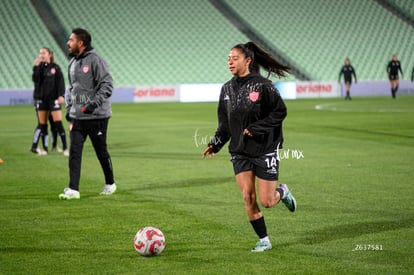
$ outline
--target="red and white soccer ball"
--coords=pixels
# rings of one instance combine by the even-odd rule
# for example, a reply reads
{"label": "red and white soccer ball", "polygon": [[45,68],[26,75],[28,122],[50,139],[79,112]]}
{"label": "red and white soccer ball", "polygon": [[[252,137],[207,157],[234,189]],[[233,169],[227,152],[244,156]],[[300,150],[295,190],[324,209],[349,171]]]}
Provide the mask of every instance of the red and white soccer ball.
{"label": "red and white soccer ball", "polygon": [[164,249],[166,245],[165,237],[161,230],[155,227],[150,226],[139,229],[134,238],[134,245],[135,249],[140,255],[145,256],[152,256],[159,255]]}

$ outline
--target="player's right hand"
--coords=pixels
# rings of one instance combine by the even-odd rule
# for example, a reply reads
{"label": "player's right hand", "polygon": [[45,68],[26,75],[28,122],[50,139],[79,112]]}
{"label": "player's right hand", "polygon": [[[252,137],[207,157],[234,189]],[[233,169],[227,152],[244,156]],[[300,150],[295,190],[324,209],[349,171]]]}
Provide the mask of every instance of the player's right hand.
{"label": "player's right hand", "polygon": [[39,57],[35,59],[34,62],[34,66],[38,66],[41,62],[41,59]]}
{"label": "player's right hand", "polygon": [[203,151],[202,156],[204,158],[208,155],[210,158],[214,156],[213,147],[214,146],[209,146]]}

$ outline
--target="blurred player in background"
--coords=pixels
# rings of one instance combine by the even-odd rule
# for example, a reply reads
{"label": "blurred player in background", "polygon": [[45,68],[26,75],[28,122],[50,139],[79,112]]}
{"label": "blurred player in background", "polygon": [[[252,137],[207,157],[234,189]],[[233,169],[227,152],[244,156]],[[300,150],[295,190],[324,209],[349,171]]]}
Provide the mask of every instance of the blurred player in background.
{"label": "blurred player in background", "polygon": [[82,154],[86,138],[89,136],[105,177],[105,184],[101,195],[112,195],[117,189],[114,179],[112,163],[111,158],[107,149],[107,132],[109,119],[112,115],[111,103],[110,98],[113,91],[113,80],[106,61],[99,56],[91,44],[92,38],[88,31],[80,28],[73,29],[67,44],[71,58],[68,68],[69,78],[69,88],[66,100],[67,110],[66,118],[70,123],[70,132],[71,142],[69,160],[69,187],[64,189],[64,193],[60,194],[59,198],[64,200],[73,199],[80,199],[79,186],[81,171]]}
{"label": "blurred player in background", "polygon": [[342,74],[344,76],[344,80],[345,84],[346,92],[345,100],[351,100],[350,92],[350,88],[352,83],[352,75],[355,79],[355,83],[357,83],[357,79],[355,70],[351,64],[349,59],[348,57],[345,61],[345,65],[341,68],[338,79],[338,82],[340,82]]}
{"label": "blurred player in background", "polygon": [[[45,47],[40,49],[38,58],[35,59],[34,64],[32,78],[35,86],[33,95],[34,97],[36,111],[38,120],[38,124],[34,132],[33,141],[31,148],[31,152],[43,155],[48,155],[48,132],[47,125],[49,116],[52,116],[51,124],[52,122],[51,128],[56,129],[61,139],[64,153],[67,157],[68,153],[66,141],[66,134],[62,122],[62,117],[61,106],[64,102],[65,86],[62,72],[59,66],[54,61],[54,54],[49,48]],[[38,143],[41,136],[42,139],[43,151],[38,148]]]}
{"label": "blurred player in background", "polygon": [[401,66],[401,64],[396,54],[393,54],[391,62],[390,60],[386,69],[390,83],[391,88],[391,92],[392,98],[396,99],[396,94],[398,90],[399,86],[399,73],[400,71],[402,78],[403,76],[403,72]]}
{"label": "blurred player in background", "polygon": [[214,136],[202,154],[203,158],[208,155],[211,157],[216,153],[231,139],[229,149],[236,179],[242,194],[246,212],[251,224],[259,239],[251,252],[261,252],[272,249],[272,245],[268,236],[265,221],[257,202],[256,183],[261,205],[267,209],[282,201],[292,213],[296,210],[296,201],[285,184],[276,185],[279,175],[279,164],[278,149],[282,148],[283,139],[282,128],[282,123],[287,114],[286,106],[272,82],[258,73],[261,65],[268,73],[268,77],[272,73],[279,77],[285,76],[289,71],[288,67],[280,63],[253,42],[249,42],[245,44],[238,44],[231,49],[228,58],[228,68],[234,77],[222,86],[218,107],[218,127]]}

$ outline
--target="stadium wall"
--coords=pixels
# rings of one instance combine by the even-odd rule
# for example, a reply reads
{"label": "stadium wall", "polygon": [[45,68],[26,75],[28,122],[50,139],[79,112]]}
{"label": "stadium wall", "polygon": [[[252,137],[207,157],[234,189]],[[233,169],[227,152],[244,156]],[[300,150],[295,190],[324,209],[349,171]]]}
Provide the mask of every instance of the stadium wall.
{"label": "stadium wall", "polygon": [[[123,87],[116,87],[113,93],[112,102],[130,103],[163,102],[217,102],[220,94],[222,83],[212,83],[208,84],[182,84],[178,85]],[[284,99],[319,98],[332,98],[343,97],[345,94],[345,86],[336,82],[326,82],[298,81],[296,82],[281,82],[275,83],[275,87],[277,88]],[[364,96],[390,96],[390,89],[388,81],[372,81],[368,82],[363,82],[353,83],[351,89],[351,94],[353,97]],[[28,105],[33,104],[33,89],[17,89],[15,90],[5,89],[0,91],[0,105]],[[414,83],[407,80],[401,80],[398,93],[414,95]]]}

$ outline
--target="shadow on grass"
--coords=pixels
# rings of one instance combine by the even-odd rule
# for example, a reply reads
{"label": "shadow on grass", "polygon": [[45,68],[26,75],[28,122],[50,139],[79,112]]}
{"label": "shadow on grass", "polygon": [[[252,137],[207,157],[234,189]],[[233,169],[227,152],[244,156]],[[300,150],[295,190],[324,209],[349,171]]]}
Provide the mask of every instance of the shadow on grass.
{"label": "shadow on grass", "polygon": [[310,231],[306,233],[306,237],[298,239],[294,244],[304,244],[309,245],[318,244],[335,240],[341,239],[354,238],[362,235],[369,234],[373,234],[388,231],[393,231],[406,228],[410,228],[414,227],[414,219],[410,218],[405,219],[384,221],[376,221],[363,223],[347,224],[343,224],[330,227],[326,227],[319,230]]}
{"label": "shadow on grass", "polygon": [[172,152],[143,152],[136,150],[131,149],[128,151],[115,151],[110,155],[113,157],[133,157],[139,159],[146,159],[144,160],[153,159],[159,159],[163,160],[164,159],[169,160],[173,159],[186,160],[202,160],[202,158],[201,154],[203,149],[202,150],[201,148],[199,153],[194,153]]}
{"label": "shadow on grass", "polygon": [[363,133],[376,136],[385,136],[394,137],[405,138],[410,139],[410,142],[414,136],[410,135],[395,134],[394,132],[386,132],[374,131],[366,129],[362,130],[363,129],[350,128],[335,126],[317,126],[320,128],[324,128],[330,130],[334,130],[348,132],[360,134]]}
{"label": "shadow on grass", "polygon": [[178,181],[170,181],[166,180],[166,181],[160,183],[156,183],[141,185],[134,188],[128,188],[127,191],[138,190],[149,190],[164,189],[162,190],[169,189],[185,188],[192,187],[197,187],[217,185],[227,184],[230,182],[235,182],[234,177],[210,177],[206,178],[200,178],[186,179]]}

